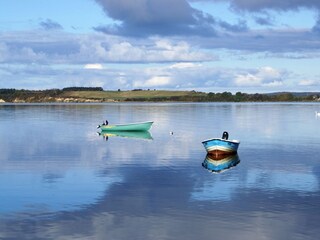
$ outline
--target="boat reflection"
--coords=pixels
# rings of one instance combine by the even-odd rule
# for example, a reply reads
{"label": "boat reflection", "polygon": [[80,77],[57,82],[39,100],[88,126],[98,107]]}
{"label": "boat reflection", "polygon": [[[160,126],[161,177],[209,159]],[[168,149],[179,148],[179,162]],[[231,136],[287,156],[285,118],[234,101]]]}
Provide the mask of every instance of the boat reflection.
{"label": "boat reflection", "polygon": [[131,138],[144,139],[151,140],[153,139],[149,131],[102,131],[97,133],[101,136],[103,136],[104,139],[107,140],[110,138],[108,137],[120,137]]}
{"label": "boat reflection", "polygon": [[205,159],[202,164],[203,167],[210,171],[214,173],[220,173],[229,169],[236,166],[240,161],[238,154],[228,155],[229,156],[213,155],[207,154]]}

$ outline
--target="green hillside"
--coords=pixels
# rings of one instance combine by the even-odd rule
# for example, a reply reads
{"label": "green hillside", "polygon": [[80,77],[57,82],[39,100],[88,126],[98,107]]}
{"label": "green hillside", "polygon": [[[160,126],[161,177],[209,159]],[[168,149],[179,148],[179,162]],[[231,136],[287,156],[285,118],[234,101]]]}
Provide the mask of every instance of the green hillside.
{"label": "green hillside", "polygon": [[206,97],[206,93],[190,91],[173,91],[151,90],[141,90],[137,91],[66,91],[59,95],[59,97],[70,98],[81,98],[102,100],[127,101],[136,101],[141,100],[145,101],[160,100],[164,101],[167,100],[172,100],[176,97],[176,100],[186,98],[197,98]]}
{"label": "green hillside", "polygon": [[138,89],[127,91],[105,91],[101,88],[75,87],[69,87],[71,88],[43,90],[32,90],[0,89],[0,103],[6,102],[21,103],[27,102],[28,103],[61,102],[123,102],[135,101],[146,102],[225,102],[281,102],[304,101],[320,101],[320,93],[317,92],[300,94],[287,92],[263,94],[250,94],[238,92],[234,94],[228,92],[216,93],[208,92],[210,93],[191,91],[177,91],[155,90],[144,90]]}

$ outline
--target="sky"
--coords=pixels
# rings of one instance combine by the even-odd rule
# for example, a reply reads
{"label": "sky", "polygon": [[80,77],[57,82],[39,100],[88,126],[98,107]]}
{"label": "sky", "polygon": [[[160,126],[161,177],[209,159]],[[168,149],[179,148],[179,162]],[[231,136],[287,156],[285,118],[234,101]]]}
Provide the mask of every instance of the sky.
{"label": "sky", "polygon": [[285,91],[303,92],[308,91],[320,91],[320,0],[314,0],[187,0],[45,0],[0,0],[0,88],[33,89],[49,89],[75,86],[86,87],[102,87],[106,90],[127,90],[138,89],[191,90],[209,92],[228,92],[263,93]]}

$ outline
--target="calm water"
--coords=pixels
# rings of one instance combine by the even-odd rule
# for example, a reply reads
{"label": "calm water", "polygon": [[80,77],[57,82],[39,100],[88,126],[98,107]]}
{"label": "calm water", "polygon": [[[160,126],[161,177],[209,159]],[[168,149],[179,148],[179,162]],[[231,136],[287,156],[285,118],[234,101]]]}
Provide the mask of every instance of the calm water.
{"label": "calm water", "polygon": [[[320,111],[320,104],[225,104],[221,103],[205,104],[129,104],[68,105],[0,105],[0,239],[184,239],[239,239],[249,240],[318,239],[320,234],[320,118],[316,118],[315,111]],[[207,156],[200,141],[213,137],[219,137],[227,129],[231,139],[241,140],[238,155],[240,161],[233,167],[216,174],[202,166]],[[111,136],[107,138],[97,135],[96,126],[106,119],[112,124],[151,120],[155,122],[148,136]]]}

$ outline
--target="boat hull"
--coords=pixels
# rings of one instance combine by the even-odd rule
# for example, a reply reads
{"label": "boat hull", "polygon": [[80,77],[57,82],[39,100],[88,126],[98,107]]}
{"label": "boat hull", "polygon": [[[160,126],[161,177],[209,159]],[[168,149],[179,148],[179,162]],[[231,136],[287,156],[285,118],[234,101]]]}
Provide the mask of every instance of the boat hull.
{"label": "boat hull", "polygon": [[214,155],[216,156],[223,155],[221,156],[228,155],[229,155],[237,153],[237,152],[240,142],[235,140],[228,140],[216,138],[212,138],[214,139],[209,139],[202,142],[202,143],[208,154]]}
{"label": "boat hull", "polygon": [[100,126],[101,130],[104,131],[148,131],[151,127],[153,123],[152,121],[148,122],[135,123],[127,124],[109,125],[104,125]]}
{"label": "boat hull", "polygon": [[239,164],[240,160],[238,154],[234,154],[226,156],[223,158],[216,157],[209,154],[208,153],[203,163],[202,164],[203,167],[210,171],[215,173],[219,173],[226,170],[231,168]]}

